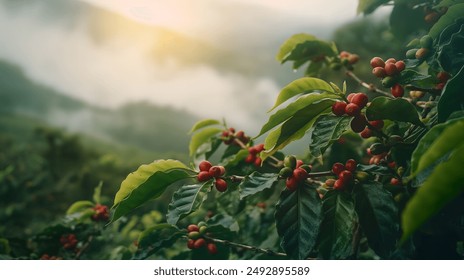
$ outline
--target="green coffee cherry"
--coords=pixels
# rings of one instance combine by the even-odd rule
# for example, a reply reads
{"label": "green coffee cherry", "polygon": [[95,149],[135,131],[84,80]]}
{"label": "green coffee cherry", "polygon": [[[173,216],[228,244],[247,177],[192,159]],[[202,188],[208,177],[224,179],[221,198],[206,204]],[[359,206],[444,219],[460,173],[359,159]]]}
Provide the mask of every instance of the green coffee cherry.
{"label": "green coffee cherry", "polygon": [[280,170],[279,175],[284,178],[288,178],[288,177],[292,176],[293,172],[293,169],[289,167],[285,167]]}
{"label": "green coffee cherry", "polygon": [[195,240],[201,237],[201,234],[198,232],[196,231],[192,231],[194,232],[191,232],[188,234],[188,238],[191,239]]}
{"label": "green coffee cherry", "polygon": [[420,44],[422,48],[431,49],[433,45],[433,38],[431,36],[427,35],[423,36],[420,40]]}
{"label": "green coffee cherry", "polygon": [[199,233],[202,235],[204,235],[205,234],[207,230],[207,226],[201,226],[199,229]]}
{"label": "green coffee cherry", "polygon": [[382,81],[382,85],[387,88],[389,88],[396,84],[396,79],[394,77],[390,76],[383,78]]}
{"label": "green coffee cherry", "polygon": [[415,48],[408,50],[406,53],[406,58],[411,59],[415,59],[416,57],[416,52],[419,50],[416,48]]}
{"label": "green coffee cherry", "polygon": [[311,171],[311,166],[309,165],[303,164],[305,165],[301,165],[300,168],[304,169],[306,172],[310,173]]}
{"label": "green coffee cherry", "polygon": [[202,221],[198,223],[198,227],[201,228],[202,226],[206,226],[207,225],[206,222]]}
{"label": "green coffee cherry", "polygon": [[391,135],[388,140],[388,144],[392,146],[397,144],[401,142],[402,141],[402,137],[398,135]]}
{"label": "green coffee cherry", "polygon": [[297,162],[297,160],[295,156],[287,156],[286,158],[285,156],[284,162],[284,166],[287,167],[291,168],[292,170],[296,168]]}
{"label": "green coffee cherry", "polygon": [[363,182],[367,180],[369,176],[369,174],[367,172],[359,171],[355,174],[357,180],[360,180],[358,181]]}

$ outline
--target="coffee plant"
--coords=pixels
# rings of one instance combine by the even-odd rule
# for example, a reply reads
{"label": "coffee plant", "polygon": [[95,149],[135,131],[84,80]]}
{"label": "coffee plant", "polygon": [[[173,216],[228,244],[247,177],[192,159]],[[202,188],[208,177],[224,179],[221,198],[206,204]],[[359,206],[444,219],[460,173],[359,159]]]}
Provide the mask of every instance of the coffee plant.
{"label": "coffee plant", "polygon": [[[462,258],[464,235],[464,171],[464,58],[464,2],[457,0],[417,0],[413,1],[359,0],[358,12],[366,15],[385,5],[392,6],[390,18],[391,32],[405,41],[404,57],[360,57],[353,51],[339,50],[334,42],[325,41],[304,33],[294,35],[283,43],[275,58],[281,63],[293,63],[293,70],[304,68],[304,77],[292,81],[280,91],[265,123],[258,134],[253,136],[227,125],[226,121],[209,119],[195,123],[190,132],[189,163],[166,158],[142,165],[122,182],[110,210],[99,202],[97,193],[93,201],[78,201],[67,211],[68,225],[44,232],[37,239],[47,239],[53,247],[39,250],[39,259],[78,258],[96,238],[106,236],[106,240],[129,234],[136,223],[126,217],[138,207],[167,198],[171,200],[164,217],[148,215],[148,221],[130,236],[138,238],[130,247],[114,253],[121,258],[144,259],[384,259]],[[369,64],[377,83],[367,83],[355,72],[360,64]],[[321,79],[321,73],[334,70],[346,77],[346,82],[340,85]],[[308,148],[299,156],[284,153],[286,146],[296,141],[303,142]]]}

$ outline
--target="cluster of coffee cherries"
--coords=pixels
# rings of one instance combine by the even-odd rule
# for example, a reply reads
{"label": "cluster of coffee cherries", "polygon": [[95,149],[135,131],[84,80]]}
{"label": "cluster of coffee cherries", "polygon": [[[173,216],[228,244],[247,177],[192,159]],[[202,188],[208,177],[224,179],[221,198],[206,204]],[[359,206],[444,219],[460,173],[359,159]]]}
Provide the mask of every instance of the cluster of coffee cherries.
{"label": "cluster of coffee cherries", "polygon": [[411,59],[417,59],[421,60],[427,58],[432,53],[433,49],[433,38],[429,35],[425,35],[419,39],[418,38],[414,40],[409,44],[413,46],[413,47],[406,52],[406,58]]}
{"label": "cluster of coffee cherries", "polygon": [[250,141],[250,137],[246,136],[244,132],[245,131],[240,130],[236,132],[234,128],[231,127],[226,130],[223,131],[221,135],[222,137],[221,139],[223,140],[224,144],[229,145],[234,145],[241,146],[236,140],[240,141],[241,143],[245,145]]}
{"label": "cluster of coffee cherries", "polygon": [[347,66],[356,64],[359,60],[359,56],[356,54],[351,53],[346,51],[341,51],[339,55],[340,60],[343,65]]}
{"label": "cluster of coffee cherries", "polygon": [[398,61],[394,58],[390,58],[385,61],[379,57],[375,57],[371,59],[370,64],[373,69],[372,71],[373,75],[379,78],[382,78],[382,85],[388,88],[391,88],[391,93],[394,97],[398,98],[404,96],[404,89],[401,85],[397,83],[400,73],[404,70],[406,66],[403,60],[398,60]]}
{"label": "cluster of coffee cherries", "polygon": [[51,256],[47,254],[43,254],[40,258],[40,260],[63,260],[63,258],[62,257],[52,256]]}
{"label": "cluster of coffee cherries", "polygon": [[245,162],[248,163],[253,163],[255,166],[260,167],[262,163],[262,159],[259,157],[259,153],[263,151],[264,151],[264,144],[259,144],[248,148],[248,152],[249,152],[248,156],[245,158]]}
{"label": "cluster of coffee cherries", "polygon": [[332,187],[337,190],[343,190],[353,182],[354,178],[354,173],[356,169],[357,164],[354,159],[348,159],[345,164],[338,162],[333,164],[332,168],[332,172],[338,179],[328,179],[325,183],[328,187]]}
{"label": "cluster of coffee cherries", "polygon": [[69,235],[64,235],[60,237],[60,242],[62,245],[64,249],[75,249],[78,243],[78,241],[75,234],[67,234]]}
{"label": "cluster of coffee cherries", "polygon": [[205,238],[203,237],[205,236],[207,231],[207,227],[205,223],[204,222],[200,222],[197,226],[196,224],[191,224],[187,227],[188,235],[187,247],[190,249],[199,249],[206,246],[207,249],[210,254],[216,254],[217,252],[217,247],[215,243],[213,242],[207,242]]}
{"label": "cluster of coffee cherries", "polygon": [[302,160],[298,160],[293,156],[287,156],[284,160],[284,167],[280,170],[279,174],[282,178],[286,178],[286,187],[291,191],[295,191],[298,187],[300,185],[307,179],[312,168],[310,165],[305,165]]}
{"label": "cluster of coffee cherries", "polygon": [[368,101],[368,96],[364,93],[350,93],[347,97],[347,99],[348,103],[347,103],[343,101],[339,101],[335,102],[332,106],[332,112],[337,116],[342,116],[346,114],[346,115],[355,117],[360,115],[362,109],[367,105]]}
{"label": "cluster of coffee cherries", "polygon": [[224,175],[226,171],[224,167],[222,166],[212,166],[212,164],[208,161],[205,160],[201,162],[200,161],[199,168],[200,171],[197,176],[197,180],[200,182],[205,182],[213,178],[215,179],[215,188],[220,192],[225,192],[227,189],[227,183],[223,178],[222,176]]}
{"label": "cluster of coffee cherries", "polygon": [[94,208],[93,206],[93,210],[96,212],[90,218],[94,221],[104,221],[104,222],[109,220],[109,211],[107,206],[106,205],[96,204]]}

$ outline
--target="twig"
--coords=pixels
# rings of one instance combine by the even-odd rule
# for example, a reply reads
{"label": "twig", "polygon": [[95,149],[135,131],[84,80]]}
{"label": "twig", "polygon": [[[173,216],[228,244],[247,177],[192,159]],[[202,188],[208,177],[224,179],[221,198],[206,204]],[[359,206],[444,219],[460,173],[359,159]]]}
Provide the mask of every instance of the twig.
{"label": "twig", "polygon": [[273,251],[269,249],[265,249],[248,245],[233,242],[226,240],[218,239],[205,236],[205,239],[212,241],[216,243],[224,244],[225,245],[252,251],[273,256],[288,257],[285,253],[277,252]]}
{"label": "twig", "polygon": [[75,259],[78,260],[84,252],[85,251],[87,250],[93,240],[94,235],[90,235],[87,241],[82,247],[76,254]]}
{"label": "twig", "polygon": [[381,94],[385,96],[391,97],[391,96],[388,92],[381,90],[378,88],[373,84],[369,84],[360,79],[358,76],[351,71],[347,70],[349,71],[346,71],[346,75],[353,79],[362,86],[366,88],[370,91]]}

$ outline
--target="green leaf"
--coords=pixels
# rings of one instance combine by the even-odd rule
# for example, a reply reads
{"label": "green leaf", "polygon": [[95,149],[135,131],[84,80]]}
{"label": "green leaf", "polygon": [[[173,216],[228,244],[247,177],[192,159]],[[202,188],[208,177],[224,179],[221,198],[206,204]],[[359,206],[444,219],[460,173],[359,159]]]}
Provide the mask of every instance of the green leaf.
{"label": "green leaf", "polygon": [[373,12],[379,7],[388,2],[390,1],[388,0],[359,0],[358,4],[357,11],[358,14],[362,13],[366,15],[371,13]]}
{"label": "green leaf", "polygon": [[382,175],[392,175],[392,171],[386,166],[378,165],[366,165],[358,164],[356,169],[359,171],[363,171],[371,174]]}
{"label": "green leaf", "polygon": [[354,191],[355,207],[359,220],[360,225],[364,232],[367,238],[369,246],[374,250],[376,254],[383,258],[388,258],[394,250],[399,237],[399,227],[398,210],[395,202],[390,192],[386,191],[381,183],[375,181],[371,181],[360,185],[356,185]]}
{"label": "green leaf", "polygon": [[187,216],[199,208],[206,198],[208,193],[211,189],[212,185],[212,181],[210,180],[202,184],[185,185],[178,189],[173,195],[171,202],[168,207],[167,218],[167,223],[175,225],[181,219]]}
{"label": "green leaf", "polygon": [[[304,77],[293,81],[283,88],[279,94],[276,101],[275,105],[268,111],[271,111],[286,101],[293,97],[301,94],[305,94],[313,92],[322,92],[335,93],[334,89],[330,85],[330,84],[321,79],[309,77]],[[340,98],[336,96],[331,98]]]}
{"label": "green leaf", "polygon": [[431,174],[425,182],[418,190],[406,206],[402,214],[403,242],[412,234],[424,223],[454,198],[461,194],[464,190],[464,172],[461,170],[464,165],[464,144],[461,147],[453,152],[448,160],[437,165]]}
{"label": "green leaf", "polygon": [[77,201],[70,206],[66,212],[66,215],[69,215],[77,213],[93,208],[95,205],[93,202],[89,201]]}
{"label": "green leaf", "polygon": [[309,94],[299,98],[294,102],[290,104],[284,108],[277,111],[277,112],[270,116],[269,120],[264,124],[257,138],[273,128],[286,121],[293,117],[297,112],[307,110],[311,104],[318,103],[324,100],[330,99],[332,98],[336,100],[337,96],[332,94]]}
{"label": "green leaf", "polygon": [[436,39],[445,28],[453,23],[457,20],[464,17],[464,5],[462,2],[461,4],[457,4],[452,6],[448,8],[447,12],[443,15],[440,18],[432,27],[429,32],[429,34],[432,38]]}
{"label": "green leaf", "polygon": [[314,40],[317,38],[314,36],[309,34],[301,33],[300,34],[296,34],[292,36],[288,39],[282,44],[278,53],[276,56],[276,60],[280,62],[281,63],[283,63],[285,58],[287,57],[296,46],[309,40]]}
{"label": "green leaf", "polygon": [[262,174],[256,171],[251,174],[246,176],[242,181],[239,186],[240,194],[240,200],[248,196],[253,195],[266,189],[274,187],[278,182],[278,174],[272,173],[266,173]]}
{"label": "green leaf", "polygon": [[431,88],[435,86],[436,84],[436,78],[431,76],[432,75],[424,75],[414,70],[410,69],[406,69],[401,72],[400,81],[401,84],[408,84],[419,87],[424,88]]}
{"label": "green leaf", "polygon": [[412,174],[414,175],[421,172],[447,155],[454,150],[464,145],[464,120],[460,119],[460,120],[451,121],[443,126],[439,126],[435,129],[431,129],[421,140],[417,148],[413,153]]}
{"label": "green leaf", "polygon": [[219,133],[223,131],[222,129],[213,127],[208,127],[194,134],[191,138],[189,146],[189,155],[190,157],[194,157],[196,153],[198,148],[204,144],[210,142],[211,138]]}
{"label": "green leaf", "polygon": [[281,246],[289,257],[296,259],[306,259],[313,250],[316,244],[319,229],[321,210],[321,204],[319,196],[314,186],[305,185],[292,192],[286,189],[281,194],[279,201],[276,206],[276,210],[275,215],[277,232],[281,238]]}
{"label": "green leaf", "polygon": [[304,64],[303,60],[304,61],[310,61],[310,63],[317,63],[321,61],[325,60],[326,57],[334,57],[338,55],[337,49],[334,43],[321,40],[317,39],[309,39],[303,42],[296,45],[285,57],[281,62],[282,63],[289,61],[295,61],[297,62],[296,66],[300,66]]}
{"label": "green leaf", "polygon": [[347,259],[352,253],[352,241],[355,224],[357,218],[352,197],[348,193],[337,191],[328,191],[323,198],[322,208],[323,216],[320,229],[319,238],[319,253],[323,259]]}
{"label": "green leaf", "polygon": [[320,157],[331,144],[339,139],[344,132],[346,131],[350,124],[351,117],[342,117],[331,115],[322,115],[317,121],[313,128],[311,135],[311,141],[309,147],[310,153],[315,157]]}
{"label": "green leaf", "polygon": [[386,119],[394,121],[407,122],[418,125],[423,126],[423,124],[420,120],[419,115],[417,111],[414,106],[406,100],[401,98],[394,99],[386,97],[381,96],[374,99],[369,106],[366,111],[366,117],[370,120],[377,120],[381,119],[384,120]]}
{"label": "green leaf", "polygon": [[161,249],[170,247],[181,237],[186,234],[175,226],[170,224],[159,224],[149,228],[141,233],[138,242],[138,247],[137,251],[134,256],[134,259],[139,260],[145,259],[149,257]]}
{"label": "green leaf", "polygon": [[423,20],[424,14],[422,9],[413,8],[409,3],[404,3],[398,4],[396,0],[392,11],[390,15],[390,29],[393,34],[397,38],[405,39],[410,38],[412,34],[417,34],[420,30],[424,30],[427,26],[426,22]]}
{"label": "green leaf", "polygon": [[320,115],[329,113],[332,105],[335,101],[330,99],[326,99],[319,102],[311,104],[303,109],[295,113],[291,118],[286,121],[279,127],[269,133],[265,140],[265,151],[261,153],[261,157],[263,160],[270,156],[290,143],[302,138],[307,131],[311,129],[317,119]]}
{"label": "green leaf", "polygon": [[101,202],[101,191],[103,184],[103,183],[101,180],[98,185],[94,190],[93,197],[92,195],[93,200],[96,204],[100,204]]}
{"label": "green leaf", "polygon": [[215,125],[221,125],[221,122],[217,120],[213,119],[203,119],[205,120],[201,120],[194,124],[189,133],[190,134],[205,127]]}
{"label": "green leaf", "polygon": [[458,73],[451,79],[448,82],[443,90],[442,94],[438,103],[437,109],[438,113],[438,121],[441,122],[445,121],[451,114],[452,112],[462,110],[464,109],[464,96],[463,92],[464,84],[464,67],[462,67]]}
{"label": "green leaf", "polygon": [[113,222],[142,204],[150,200],[158,197],[165,191],[167,187],[176,182],[191,177],[197,173],[190,169],[178,160],[158,160],[150,164],[141,166],[134,172],[128,175],[126,179],[121,184],[120,188],[115,196],[113,207],[114,212],[113,213],[111,222]]}

